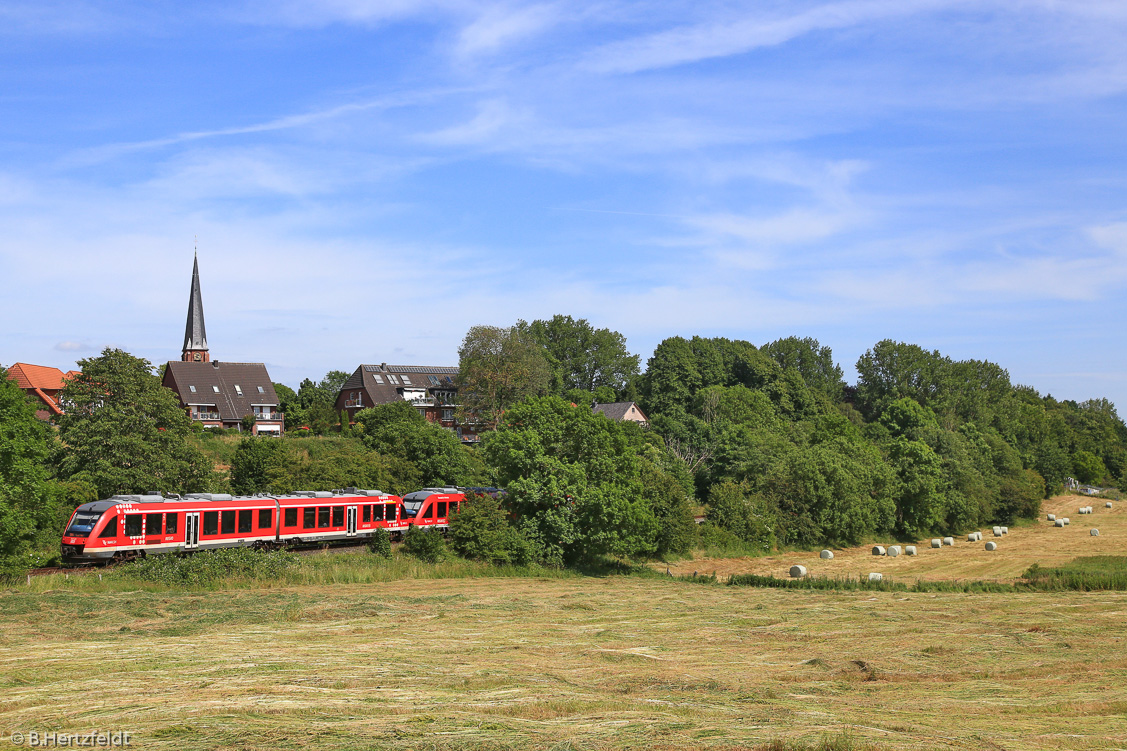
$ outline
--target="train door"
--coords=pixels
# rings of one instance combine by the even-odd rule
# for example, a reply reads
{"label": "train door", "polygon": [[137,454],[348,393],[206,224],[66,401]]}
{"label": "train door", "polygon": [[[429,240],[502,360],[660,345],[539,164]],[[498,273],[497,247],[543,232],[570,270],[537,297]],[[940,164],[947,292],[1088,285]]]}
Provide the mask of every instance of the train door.
{"label": "train door", "polygon": [[200,512],[186,512],[185,533],[185,549],[194,549],[198,548],[199,534]]}
{"label": "train door", "polygon": [[346,511],[347,515],[346,528],[346,536],[351,537],[356,536],[358,506],[352,505],[347,507]]}

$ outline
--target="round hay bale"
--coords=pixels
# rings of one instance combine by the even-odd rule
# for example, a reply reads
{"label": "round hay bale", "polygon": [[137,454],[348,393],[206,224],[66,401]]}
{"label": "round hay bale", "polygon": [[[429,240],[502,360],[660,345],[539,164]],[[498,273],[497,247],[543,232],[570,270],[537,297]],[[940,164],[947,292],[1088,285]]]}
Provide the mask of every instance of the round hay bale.
{"label": "round hay bale", "polygon": [[831,560],[834,558],[834,554],[831,550],[825,549],[827,550],[822,550],[820,554],[820,558],[824,560]]}
{"label": "round hay bale", "polygon": [[967,541],[969,542],[973,542],[977,541],[977,533],[971,533],[967,535]]}
{"label": "round hay bale", "polygon": [[886,550],[883,546],[877,545],[872,548],[872,556],[886,556]]}
{"label": "round hay bale", "polygon": [[953,537],[944,537],[942,541],[944,546],[954,546],[954,541]]}
{"label": "round hay bale", "polygon": [[1070,521],[1068,517],[1065,517],[1063,520],[1064,525],[1067,526],[1070,524]]}
{"label": "round hay bale", "polygon": [[901,546],[890,546],[887,551],[887,555],[890,557],[897,557],[901,554],[902,550]]}
{"label": "round hay bale", "polygon": [[917,550],[915,546],[905,546],[905,554],[909,556],[913,556],[917,555]]}
{"label": "round hay bale", "polygon": [[1002,529],[1002,534],[1004,535],[1008,535],[1009,529],[1008,531],[1008,526],[1003,526]]}
{"label": "round hay bale", "polygon": [[1056,517],[1055,514],[1050,513],[1048,514],[1047,515],[1047,520],[1050,521],[1056,521]]}
{"label": "round hay bale", "polygon": [[942,542],[939,538],[935,538],[931,540],[931,548],[939,548],[942,546]]}
{"label": "round hay bale", "polygon": [[1094,528],[1090,530],[1090,535],[1094,537],[1099,536],[1099,530],[1095,528]]}
{"label": "round hay bale", "polygon": [[1054,522],[1054,526],[1057,527],[1063,527],[1065,526],[1065,522],[1063,518],[1061,519],[1056,519]]}
{"label": "round hay bale", "polygon": [[1111,501],[1105,503],[1105,508],[1109,509],[1113,508],[1113,505]]}
{"label": "round hay bale", "polygon": [[1002,536],[1002,527],[998,526],[994,526],[996,527],[993,527],[993,536],[998,537]]}
{"label": "round hay bale", "polygon": [[868,578],[870,582],[877,582],[882,581],[883,577],[881,573],[871,572]]}
{"label": "round hay bale", "polygon": [[805,566],[799,565],[795,565],[790,568],[789,573],[792,578],[801,578],[807,575],[807,570]]}
{"label": "round hay bale", "polygon": [[986,551],[993,551],[997,549],[997,543],[990,541],[991,542],[986,542],[985,547]]}

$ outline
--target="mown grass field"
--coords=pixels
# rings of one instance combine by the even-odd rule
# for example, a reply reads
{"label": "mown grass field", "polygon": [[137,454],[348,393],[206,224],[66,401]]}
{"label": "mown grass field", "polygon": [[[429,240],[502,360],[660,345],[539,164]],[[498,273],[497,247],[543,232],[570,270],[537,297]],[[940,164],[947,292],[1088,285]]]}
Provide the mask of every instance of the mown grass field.
{"label": "mown grass field", "polygon": [[[561,571],[534,577],[457,561],[432,566],[401,557],[386,561],[361,553],[305,557],[272,582],[241,581],[193,588],[131,580],[120,571],[39,577],[0,593],[0,746],[16,731],[131,731],[136,749],[763,749],[769,747],[847,749],[1127,749],[1127,592],[914,593],[777,590],[635,576],[581,576]],[[1033,564],[1060,565],[1078,555],[1127,554],[1116,511],[1098,510],[1050,536],[1038,524],[1013,529],[996,556],[979,563],[968,542],[911,561],[1002,580]],[[1088,538],[1091,526],[1101,527],[1101,538]],[[1080,504],[1058,498],[1063,509]]]}
{"label": "mown grass field", "polygon": [[[785,577],[793,564],[806,565],[810,576],[847,577],[866,576],[873,571],[901,582],[959,580],[981,580],[1012,582],[1035,563],[1045,567],[1060,566],[1079,556],[1127,555],[1127,502],[1113,502],[1113,509],[1104,508],[1106,500],[1066,494],[1046,501],[1038,521],[1024,521],[1011,527],[1008,535],[996,539],[989,527],[982,527],[983,541],[974,543],[966,542],[966,534],[955,536],[954,547],[930,548],[930,538],[917,541],[878,540],[879,545],[916,544],[918,556],[876,557],[871,554],[871,545],[835,550],[834,560],[821,560],[818,551],[789,552],[764,557],[684,560],[668,565],[673,575],[710,574],[714,572],[722,580],[735,573]],[[1070,518],[1069,527],[1057,528],[1045,519],[1048,512]],[[1094,514],[1081,516],[1076,512],[1080,506],[1093,506]],[[987,541],[997,542],[999,550],[985,551]],[[1091,528],[1100,529],[1100,537],[1091,537]],[[665,570],[666,563],[656,567]]]}

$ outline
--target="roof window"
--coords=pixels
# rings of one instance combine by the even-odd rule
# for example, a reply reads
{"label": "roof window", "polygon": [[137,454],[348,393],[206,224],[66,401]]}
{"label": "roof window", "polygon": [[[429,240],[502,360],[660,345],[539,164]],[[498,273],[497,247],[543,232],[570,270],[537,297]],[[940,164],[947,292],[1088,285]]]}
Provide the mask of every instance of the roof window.
{"label": "roof window", "polygon": [[243,395],[242,390],[240,385],[236,384],[235,383],[234,388],[235,390],[238,395],[241,396]]}
{"label": "roof window", "polygon": [[190,385],[189,388],[191,393],[196,393],[196,388],[194,385]]}
{"label": "roof window", "polygon": [[381,386],[384,382],[382,376],[378,374],[373,374],[373,378],[377,384],[381,384]]}
{"label": "roof window", "polygon": [[264,393],[264,389],[263,386],[259,386],[257,387],[258,393],[262,394]]}
{"label": "roof window", "polygon": [[399,384],[398,378],[396,375],[388,374],[387,378],[388,378],[389,383],[397,385]]}
{"label": "roof window", "polygon": [[215,385],[213,385],[213,392],[216,393],[220,393],[220,391],[219,386]]}
{"label": "roof window", "polygon": [[412,385],[410,379],[407,375],[401,375],[402,382],[406,385]]}
{"label": "roof window", "polygon": [[432,375],[428,375],[427,377],[431,384],[436,386],[440,385],[440,381],[436,376]]}

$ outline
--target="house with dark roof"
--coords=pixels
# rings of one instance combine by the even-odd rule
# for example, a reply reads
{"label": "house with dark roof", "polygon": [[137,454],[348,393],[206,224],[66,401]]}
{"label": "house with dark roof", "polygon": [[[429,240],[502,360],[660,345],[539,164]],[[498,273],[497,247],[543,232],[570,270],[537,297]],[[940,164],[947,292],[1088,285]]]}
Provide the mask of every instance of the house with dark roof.
{"label": "house with dark roof", "polygon": [[596,403],[592,405],[593,412],[603,414],[609,419],[620,421],[630,421],[639,423],[643,425],[648,425],[648,419],[635,402],[619,402],[617,403]]}
{"label": "house with dark roof", "polygon": [[284,415],[278,411],[279,401],[265,364],[258,363],[224,362],[211,359],[207,343],[197,257],[194,261],[192,282],[181,361],[168,361],[162,384],[175,392],[190,418],[208,428],[241,428],[243,419],[249,415],[255,418],[253,433],[279,435],[284,432]]}
{"label": "house with dark roof", "polygon": [[9,379],[14,381],[26,393],[38,401],[36,415],[41,420],[46,421],[64,413],[58,398],[58,394],[65,384],[65,381],[79,372],[74,370],[63,373],[59,368],[22,363],[15,363],[7,369]]}
{"label": "house with dark roof", "polygon": [[429,421],[455,431],[461,440],[468,442],[476,441],[478,437],[472,425],[460,423],[456,416],[458,367],[440,366],[393,365],[382,364],[361,364],[343,386],[336,399],[335,410],[346,411],[351,421],[361,409],[402,400],[409,402]]}

